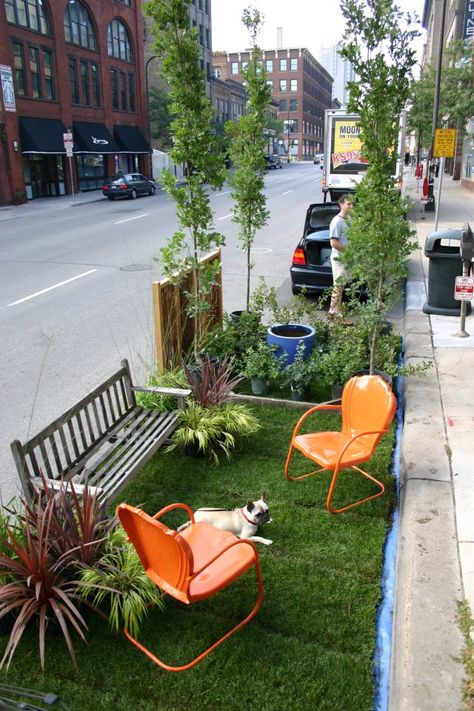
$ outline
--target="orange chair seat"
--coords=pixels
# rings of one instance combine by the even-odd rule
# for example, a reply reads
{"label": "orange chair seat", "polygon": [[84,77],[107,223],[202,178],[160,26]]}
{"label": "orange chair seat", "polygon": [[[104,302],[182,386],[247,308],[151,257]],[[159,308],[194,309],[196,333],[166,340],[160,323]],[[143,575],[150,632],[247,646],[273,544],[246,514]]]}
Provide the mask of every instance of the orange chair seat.
{"label": "orange chair seat", "polygon": [[[319,464],[323,468],[329,470],[334,470],[341,452],[344,447],[352,437],[342,432],[318,432],[295,436],[293,442],[293,446],[303,453],[304,456]],[[340,469],[347,468],[366,461],[370,453],[367,447],[365,446],[362,437],[352,442],[344,453],[343,457],[340,463]]]}
{"label": "orange chair seat", "polygon": [[237,545],[224,552],[225,547],[236,538],[233,534],[216,528],[207,523],[202,522],[189,525],[179,533],[192,548],[193,562],[193,571],[201,568],[217,555],[220,557],[208,566],[205,570],[190,581],[188,592],[188,600],[195,601],[204,599],[226,587],[248,570],[255,563],[255,556],[253,548],[249,545]]}

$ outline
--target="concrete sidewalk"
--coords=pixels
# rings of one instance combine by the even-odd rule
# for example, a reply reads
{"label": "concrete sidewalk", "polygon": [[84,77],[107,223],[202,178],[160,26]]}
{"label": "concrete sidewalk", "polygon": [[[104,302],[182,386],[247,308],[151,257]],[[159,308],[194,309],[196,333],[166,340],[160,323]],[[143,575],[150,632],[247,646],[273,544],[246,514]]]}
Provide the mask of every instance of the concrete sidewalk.
{"label": "concrete sidewalk", "polygon": [[[402,444],[400,522],[389,707],[391,711],[457,711],[465,708],[462,699],[464,668],[461,661],[464,642],[457,623],[457,604],[466,599],[474,612],[474,479],[472,472],[474,441],[473,383],[474,367],[474,315],[466,317],[466,331],[471,334],[468,338],[455,337],[461,319],[457,317],[424,314],[421,309],[425,301],[429,262],[423,252],[425,238],[435,229],[435,213],[425,213],[415,178],[406,173],[406,193],[415,203],[409,217],[417,234],[419,248],[412,254],[408,279],[404,330],[406,341],[406,363],[433,362],[427,376],[407,377],[404,384],[405,422]],[[474,230],[474,193],[446,174],[443,179],[439,211],[438,230],[461,227],[468,221]]]}

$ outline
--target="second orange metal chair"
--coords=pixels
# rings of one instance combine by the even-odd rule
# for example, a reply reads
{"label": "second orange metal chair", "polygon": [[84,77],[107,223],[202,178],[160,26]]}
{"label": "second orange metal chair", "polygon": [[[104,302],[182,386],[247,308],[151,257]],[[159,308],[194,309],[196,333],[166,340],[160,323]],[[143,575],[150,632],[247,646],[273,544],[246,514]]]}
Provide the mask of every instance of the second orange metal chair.
{"label": "second orange metal chair", "polygon": [[[308,410],[299,420],[294,430],[285,466],[285,475],[288,480],[299,480],[327,470],[333,472],[326,503],[329,512],[335,514],[340,513],[382,495],[385,489],[383,483],[357,466],[370,460],[382,436],[387,432],[395,414],[397,405],[395,397],[389,385],[379,375],[352,377],[344,387],[341,405],[322,404]],[[377,489],[376,493],[359,499],[339,508],[334,508],[332,502],[337,481],[341,470],[351,468],[356,470],[376,485]],[[299,434],[302,424],[312,414],[324,410],[342,410],[342,431]],[[307,458],[318,464],[321,468],[304,474],[293,476],[289,473],[291,460],[295,448]]]}
{"label": "second orange metal chair", "polygon": [[[257,599],[253,608],[246,618],[239,623],[189,663],[177,667],[165,663],[136,639],[124,628],[125,636],[151,660],[165,670],[178,672],[189,669],[199,662],[214,649],[254,617],[260,608],[263,600],[263,588],[258,553],[253,543],[239,539],[231,533],[216,528],[207,523],[194,521],[193,511],[186,504],[176,503],[164,508],[152,517],[140,509],[126,504],[119,504],[117,513],[130,541],[134,546],[148,576],[166,593],[185,604],[190,604],[210,597],[232,583],[255,565],[258,588]],[[168,512],[177,508],[185,509],[192,523],[179,533],[157,520]]]}

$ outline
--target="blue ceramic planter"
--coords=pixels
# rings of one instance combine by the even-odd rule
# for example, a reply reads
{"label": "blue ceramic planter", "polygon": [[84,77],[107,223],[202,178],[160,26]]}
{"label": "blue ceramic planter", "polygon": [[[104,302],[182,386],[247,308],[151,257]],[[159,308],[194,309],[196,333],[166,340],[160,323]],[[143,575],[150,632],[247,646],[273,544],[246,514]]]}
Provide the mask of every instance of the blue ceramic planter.
{"label": "blue ceramic planter", "polygon": [[305,359],[309,356],[313,349],[315,344],[316,338],[315,330],[309,326],[301,324],[277,324],[267,329],[267,343],[270,345],[275,345],[279,348],[276,352],[276,357],[281,357],[286,355],[286,364],[291,364],[294,360],[299,343],[303,343],[305,350]]}

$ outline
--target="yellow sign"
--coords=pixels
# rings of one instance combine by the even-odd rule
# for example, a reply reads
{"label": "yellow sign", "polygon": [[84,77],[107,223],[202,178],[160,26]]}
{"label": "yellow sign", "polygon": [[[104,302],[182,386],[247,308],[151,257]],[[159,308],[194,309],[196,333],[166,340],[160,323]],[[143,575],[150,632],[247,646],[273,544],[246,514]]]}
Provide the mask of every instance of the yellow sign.
{"label": "yellow sign", "polygon": [[436,157],[454,157],[455,153],[456,129],[436,129],[435,132],[434,148],[433,155]]}

